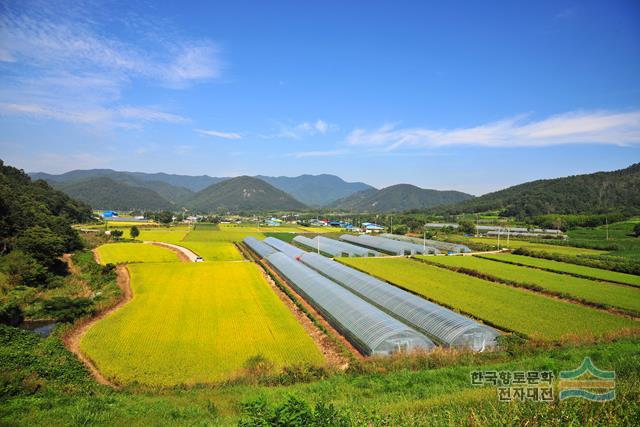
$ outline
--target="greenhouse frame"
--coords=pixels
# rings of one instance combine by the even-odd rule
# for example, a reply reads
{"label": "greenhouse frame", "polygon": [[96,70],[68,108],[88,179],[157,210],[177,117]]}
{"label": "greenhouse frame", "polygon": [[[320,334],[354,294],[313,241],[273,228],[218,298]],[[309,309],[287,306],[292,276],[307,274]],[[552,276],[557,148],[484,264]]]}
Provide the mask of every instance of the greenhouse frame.
{"label": "greenhouse frame", "polygon": [[418,245],[413,243],[366,235],[357,235],[343,234],[339,239],[345,241],[396,255],[432,254],[438,254],[439,250],[431,246],[426,246]]}
{"label": "greenhouse frame", "polygon": [[294,258],[298,257],[306,253],[305,251],[279,239],[272,237],[268,237],[263,240],[263,242],[288,256]]}
{"label": "greenhouse frame", "polygon": [[400,352],[410,351],[418,349],[427,350],[434,348],[435,344],[426,336],[403,323],[334,282],[296,260],[282,253],[276,253],[269,256],[267,260],[271,266],[281,274],[294,288],[300,294],[326,318],[329,323],[339,331],[363,354],[385,356]]}
{"label": "greenhouse frame", "polygon": [[350,257],[357,256],[365,257],[376,256],[381,256],[380,252],[371,249],[345,242],[325,237],[326,236],[317,236],[312,240],[320,240],[321,244],[334,245],[338,248],[340,248],[344,253],[348,253]]}
{"label": "greenhouse frame", "polygon": [[254,237],[249,236],[242,241],[251,249],[262,258],[266,258],[270,255],[278,251],[272,247],[260,241]]}
{"label": "greenhouse frame", "polygon": [[310,252],[300,257],[300,261],[330,279],[372,304],[447,347],[466,348],[477,352],[481,352],[496,346],[496,338],[500,335],[494,329],[459,314],[453,311],[419,297],[364,273],[335,261]]}
{"label": "greenhouse frame", "polygon": [[298,235],[292,241],[309,248],[313,251],[317,251],[319,247],[320,252],[325,253],[334,257],[373,256],[379,255],[378,252],[358,246],[319,236],[312,239]]}
{"label": "greenhouse frame", "polygon": [[409,242],[420,245],[426,245],[434,247],[439,250],[444,251],[458,253],[468,253],[472,252],[470,248],[464,245],[441,241],[428,239],[423,239],[415,237],[385,233],[380,235],[380,237]]}

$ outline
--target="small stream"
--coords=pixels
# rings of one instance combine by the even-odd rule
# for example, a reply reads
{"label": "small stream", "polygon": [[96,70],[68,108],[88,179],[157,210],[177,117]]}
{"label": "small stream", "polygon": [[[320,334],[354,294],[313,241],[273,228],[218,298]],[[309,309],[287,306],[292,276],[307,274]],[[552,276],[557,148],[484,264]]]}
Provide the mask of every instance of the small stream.
{"label": "small stream", "polygon": [[38,321],[26,321],[22,323],[19,327],[23,329],[32,331],[44,338],[48,337],[51,333],[55,327],[57,323],[55,321],[47,320],[40,320]]}

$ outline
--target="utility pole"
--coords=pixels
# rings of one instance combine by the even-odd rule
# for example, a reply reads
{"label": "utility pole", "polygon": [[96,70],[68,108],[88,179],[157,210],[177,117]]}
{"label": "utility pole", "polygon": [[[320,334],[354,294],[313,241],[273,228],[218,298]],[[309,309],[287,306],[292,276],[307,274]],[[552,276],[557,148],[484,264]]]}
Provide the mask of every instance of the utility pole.
{"label": "utility pole", "polygon": [[607,242],[609,239],[609,235],[608,222],[608,218],[606,215],[605,219],[606,225],[606,238]]}
{"label": "utility pole", "polygon": [[497,249],[500,250],[500,240],[501,228],[498,229],[497,245]]}
{"label": "utility pole", "polygon": [[479,213],[476,213],[476,230],[475,236],[478,237],[479,237],[479,228],[478,230],[479,222]]}
{"label": "utility pole", "polygon": [[319,236],[320,235],[316,236],[317,244],[317,252],[319,256],[320,254],[320,243]]}
{"label": "utility pole", "polygon": [[426,223],[423,228],[423,252],[426,252]]}

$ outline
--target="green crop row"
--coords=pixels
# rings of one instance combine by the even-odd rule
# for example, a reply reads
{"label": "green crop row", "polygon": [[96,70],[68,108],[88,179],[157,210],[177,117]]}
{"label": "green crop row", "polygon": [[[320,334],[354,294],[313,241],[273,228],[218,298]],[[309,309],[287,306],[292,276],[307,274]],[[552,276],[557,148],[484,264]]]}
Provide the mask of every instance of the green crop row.
{"label": "green crop row", "polygon": [[485,254],[478,257],[519,265],[533,267],[555,272],[573,275],[580,277],[625,284],[640,287],[640,276],[631,274],[617,272],[558,261],[513,254]]}
{"label": "green crop row", "polygon": [[484,280],[406,258],[346,258],[341,261],[438,303],[461,311],[504,330],[513,331],[527,335],[539,335],[551,340],[561,339],[564,335],[599,336],[608,332],[628,328],[635,328],[638,324],[633,320],[580,305],[547,297],[530,291]]}
{"label": "green crop row", "polygon": [[476,272],[491,279],[536,290],[545,291],[561,296],[594,304],[619,308],[637,313],[640,312],[640,289],[634,287],[615,284],[607,282],[601,282],[533,268],[498,262],[493,260],[470,256],[434,257],[425,257],[419,256],[418,258],[443,266],[462,270],[469,273]]}

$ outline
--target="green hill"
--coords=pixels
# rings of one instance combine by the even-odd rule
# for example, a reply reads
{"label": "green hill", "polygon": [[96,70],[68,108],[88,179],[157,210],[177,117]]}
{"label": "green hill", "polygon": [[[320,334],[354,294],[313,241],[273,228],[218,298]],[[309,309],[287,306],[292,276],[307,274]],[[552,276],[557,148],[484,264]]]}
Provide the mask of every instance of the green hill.
{"label": "green hill", "polygon": [[296,210],[304,209],[305,205],[284,192],[259,179],[246,176],[240,176],[210,186],[199,192],[187,203],[187,207],[200,212],[229,211],[238,211],[242,210],[255,211]]}
{"label": "green hill", "polygon": [[337,176],[328,174],[312,175],[305,174],[295,177],[290,177],[282,176],[276,177],[262,176],[260,175],[256,177],[291,195],[298,200],[310,206],[324,206],[337,200],[351,195],[357,192],[374,188],[369,185],[361,182],[347,182]]}
{"label": "green hill", "polygon": [[107,177],[98,177],[62,184],[56,184],[57,188],[74,198],[85,202],[95,209],[138,210],[154,210],[174,209],[175,205],[170,202],[151,189],[129,185],[119,182]]}
{"label": "green hill", "polygon": [[421,188],[408,184],[398,184],[378,190],[372,188],[352,194],[352,195],[334,202],[331,206],[335,208],[347,211],[362,212],[400,212],[404,211],[428,208],[445,204],[453,203],[472,198],[474,197],[468,194],[456,191],[441,191]]}
{"label": "green hill", "polygon": [[498,210],[505,215],[523,217],[553,214],[601,213],[615,211],[640,211],[640,162],[625,169],[608,172],[603,172],[552,179],[538,180],[514,186],[453,205],[435,209],[439,213],[458,214]]}

